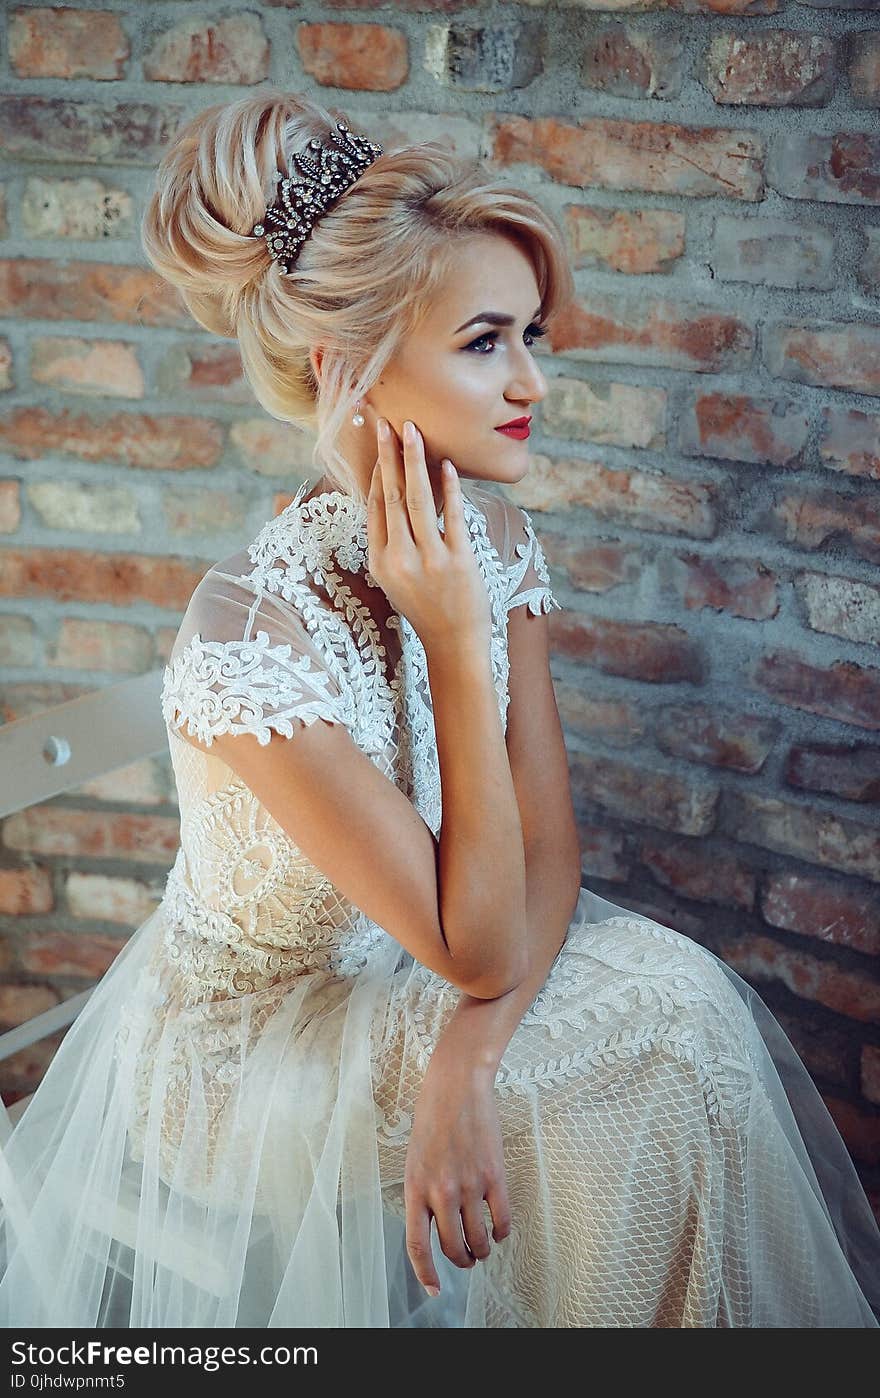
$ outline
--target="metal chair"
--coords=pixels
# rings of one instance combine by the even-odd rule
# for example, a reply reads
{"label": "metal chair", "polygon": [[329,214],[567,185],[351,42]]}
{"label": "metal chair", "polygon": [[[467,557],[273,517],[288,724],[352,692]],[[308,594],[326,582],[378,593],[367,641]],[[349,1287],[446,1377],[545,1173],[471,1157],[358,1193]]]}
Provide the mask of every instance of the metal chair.
{"label": "metal chair", "polygon": [[[0,795],[0,817],[10,815],[136,761],[168,751],[167,733],[161,713],[162,669],[114,684],[0,727],[0,771],[3,777]],[[152,1260],[213,1293],[225,1295],[226,1277],[222,1264],[208,1255],[202,1238],[195,1236],[160,1243]],[[93,992],[94,985],[0,1036],[0,1062],[73,1022]],[[140,1171],[132,1167],[123,1175],[120,1195],[101,1212],[95,1223],[106,1230],[108,1217],[112,1220],[112,1234],[118,1246],[115,1259],[118,1269],[125,1272],[124,1249],[133,1249],[137,1235]],[[27,1109],[32,1093],[4,1109],[13,1128]]]}

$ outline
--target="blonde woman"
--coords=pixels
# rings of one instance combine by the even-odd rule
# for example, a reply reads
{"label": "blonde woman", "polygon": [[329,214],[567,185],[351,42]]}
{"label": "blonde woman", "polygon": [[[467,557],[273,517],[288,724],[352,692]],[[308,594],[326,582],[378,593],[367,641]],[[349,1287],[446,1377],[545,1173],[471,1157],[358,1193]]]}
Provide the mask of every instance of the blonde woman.
{"label": "blonde woman", "polygon": [[684,934],[583,889],[567,762],[548,664],[547,612],[557,605],[530,517],[503,492],[529,472],[528,424],[548,387],[533,346],[574,294],[560,229],[534,199],[431,141],[388,152],[307,98],[269,90],[204,111],[181,128],[161,164],[142,228],[147,255],[206,330],[237,339],[249,384],[269,415],[315,432],[316,476],[242,549],[211,567],[193,592],[167,667],[162,699],[180,801],[181,845],[160,906],[133,936],[68,1035],[0,1159],[7,1246],[0,1315],[5,1326],[877,1327],[879,1231],[844,1145],[804,1068],[769,1009],[730,968]]}

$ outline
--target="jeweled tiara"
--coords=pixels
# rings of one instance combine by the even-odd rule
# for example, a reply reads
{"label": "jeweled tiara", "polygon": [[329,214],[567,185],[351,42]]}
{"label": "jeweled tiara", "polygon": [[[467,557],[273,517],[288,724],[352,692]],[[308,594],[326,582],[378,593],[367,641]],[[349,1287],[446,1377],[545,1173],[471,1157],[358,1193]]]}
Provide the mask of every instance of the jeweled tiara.
{"label": "jeweled tiara", "polygon": [[330,143],[324,145],[318,137],[310,139],[305,153],[293,157],[293,173],[286,177],[276,169],[272,179],[278,186],[278,196],[252,230],[252,236],[264,236],[270,254],[285,274],[291,271],[300,249],[316,222],[383,152],[383,146],[351,133],[345,122],[337,121]]}

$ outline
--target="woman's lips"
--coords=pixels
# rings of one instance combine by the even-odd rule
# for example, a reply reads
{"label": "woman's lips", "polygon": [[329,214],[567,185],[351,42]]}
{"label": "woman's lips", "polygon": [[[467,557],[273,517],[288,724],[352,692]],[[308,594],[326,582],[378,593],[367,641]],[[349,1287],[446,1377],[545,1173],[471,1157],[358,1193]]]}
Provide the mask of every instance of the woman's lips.
{"label": "woman's lips", "polygon": [[519,439],[527,439],[530,434],[530,424],[513,427],[501,427],[494,429],[505,435]]}

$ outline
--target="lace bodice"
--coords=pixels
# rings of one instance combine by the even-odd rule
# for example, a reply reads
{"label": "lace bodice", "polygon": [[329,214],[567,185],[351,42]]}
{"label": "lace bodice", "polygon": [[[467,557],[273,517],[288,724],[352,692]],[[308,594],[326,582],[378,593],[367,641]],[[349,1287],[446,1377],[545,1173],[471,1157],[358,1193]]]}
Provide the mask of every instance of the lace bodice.
{"label": "lace bodice", "polygon": [[[336,890],[225,762],[185,740],[183,730],[209,749],[219,733],[252,734],[265,746],[274,732],[294,741],[297,725],[322,720],[345,725],[358,747],[400,788],[437,837],[441,821],[441,785],[425,652],[417,633],[405,617],[392,610],[368,571],[366,505],[337,490],[304,499],[311,482],[305,481],[288,507],[264,526],[248,548],[213,566],[197,586],[183,618],[164,677],[162,699],[180,805],[181,845],[163,897],[166,920],[164,955],[176,972],[174,992],[187,1004],[260,990],[307,970],[354,975],[388,936]],[[462,481],[462,498],[471,544],[489,595],[492,616],[491,661],[502,724],[506,727],[508,693],[507,616],[513,607],[525,604],[534,615],[561,606],[551,592],[547,563],[527,512],[480,483]],[[386,603],[384,618],[374,601],[378,596]]]}

